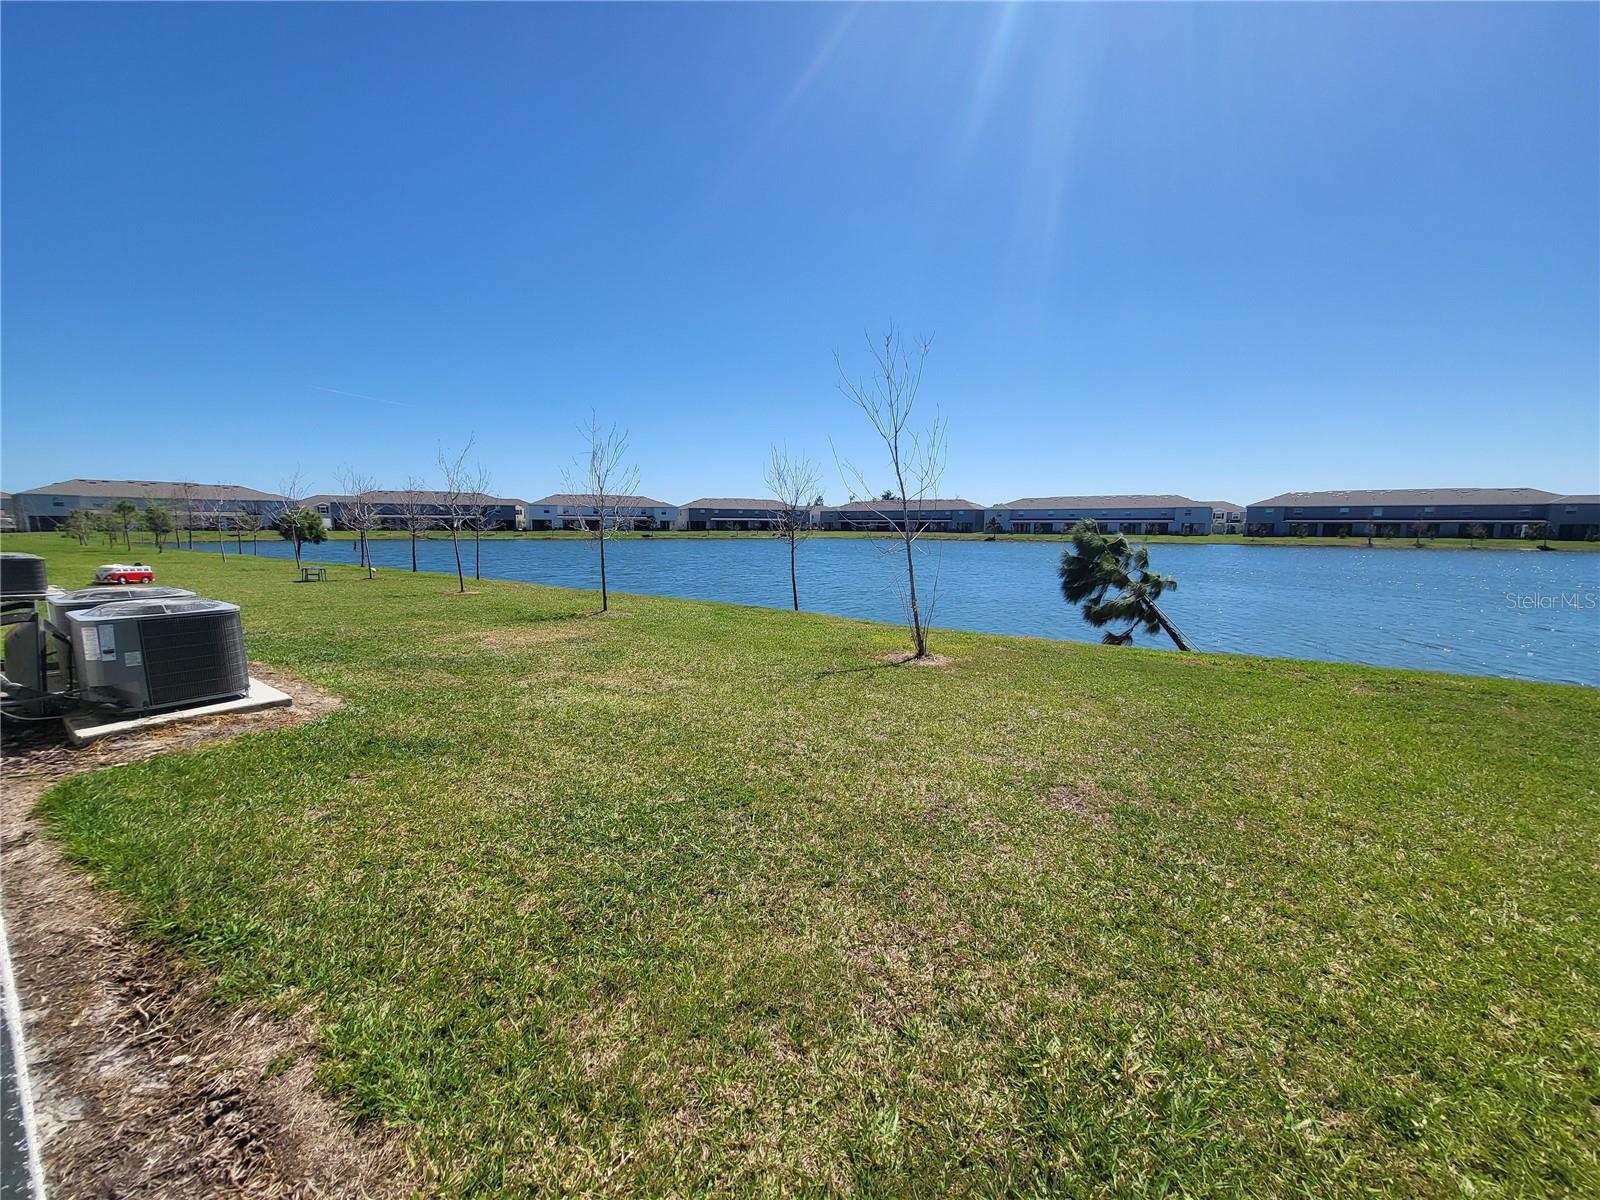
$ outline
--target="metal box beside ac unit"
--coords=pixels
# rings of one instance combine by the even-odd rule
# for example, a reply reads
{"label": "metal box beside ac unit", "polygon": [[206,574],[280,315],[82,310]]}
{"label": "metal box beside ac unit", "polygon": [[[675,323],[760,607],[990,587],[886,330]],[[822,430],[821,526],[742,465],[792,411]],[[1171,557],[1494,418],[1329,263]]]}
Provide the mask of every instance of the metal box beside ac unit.
{"label": "metal box beside ac unit", "polygon": [[239,607],[222,601],[199,599],[119,601],[69,613],[65,618],[70,634],[76,686],[79,696],[133,714],[236,698],[249,693],[249,676]]}

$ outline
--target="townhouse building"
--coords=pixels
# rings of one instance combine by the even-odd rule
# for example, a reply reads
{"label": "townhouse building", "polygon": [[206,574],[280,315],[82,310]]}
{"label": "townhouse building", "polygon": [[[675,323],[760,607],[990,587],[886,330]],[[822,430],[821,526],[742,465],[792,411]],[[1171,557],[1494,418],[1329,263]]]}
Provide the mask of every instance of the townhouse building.
{"label": "townhouse building", "polygon": [[1558,497],[1548,505],[1546,520],[1551,525],[1551,537],[1567,540],[1600,540],[1600,495],[1570,495]]}
{"label": "townhouse building", "polygon": [[252,514],[267,523],[283,505],[281,496],[237,485],[172,481],[138,480],[72,479],[14,493],[12,501],[16,526],[20,531],[45,531],[59,528],[74,510],[110,508],[125,500],[142,510],[151,499],[167,507],[179,528],[215,528],[219,516],[230,523],[241,514]]}
{"label": "townhouse building", "polygon": [[[527,528],[535,530],[571,530],[595,528],[599,520],[599,513],[591,498],[577,494],[552,494],[526,504]],[[674,528],[678,519],[678,507],[647,496],[627,495],[617,497],[609,504],[606,519],[608,527],[649,530]]]}
{"label": "townhouse building", "polygon": [[[1413,535],[1451,537],[1475,536],[1479,528],[1485,537],[1518,537],[1531,525],[1550,519],[1551,503],[1559,499],[1554,493],[1532,488],[1433,488],[1287,492],[1247,506],[1246,534],[1260,536],[1359,536],[1390,537]],[[1575,517],[1580,514],[1582,498],[1574,498]]]}
{"label": "townhouse building", "polygon": [[[373,508],[371,528],[393,530],[448,528],[454,519],[472,527],[481,518],[485,530],[521,530],[526,528],[526,502],[519,499],[486,496],[475,493],[453,500],[444,493],[429,491],[397,491],[380,490],[363,494],[361,499]],[[335,530],[351,529],[351,506],[355,498],[349,495],[318,494],[307,498],[304,503],[319,515],[325,527]]]}
{"label": "townhouse building", "polygon": [[679,506],[677,528],[687,531],[769,531],[781,529],[784,523],[784,508],[778,501],[770,498],[722,498],[704,497]]}
{"label": "townhouse building", "polygon": [[1246,511],[1245,506],[1226,501],[1202,502],[1209,504],[1212,510],[1211,533],[1225,535],[1241,535],[1244,530]]}
{"label": "townhouse building", "polygon": [[[903,518],[902,507],[898,500],[871,500],[821,507],[818,518],[821,528],[832,531],[895,532],[900,530]],[[969,500],[953,498],[911,501],[908,507],[914,527],[921,531],[966,533],[979,532],[984,528],[986,508]]]}
{"label": "townhouse building", "polygon": [[1015,500],[994,510],[1002,530],[1014,533],[1050,534],[1067,532],[1080,520],[1093,520],[1102,531],[1114,533],[1202,535],[1212,533],[1214,507],[1208,502],[1198,502],[1182,496],[1169,494],[1110,495],[1034,497]]}

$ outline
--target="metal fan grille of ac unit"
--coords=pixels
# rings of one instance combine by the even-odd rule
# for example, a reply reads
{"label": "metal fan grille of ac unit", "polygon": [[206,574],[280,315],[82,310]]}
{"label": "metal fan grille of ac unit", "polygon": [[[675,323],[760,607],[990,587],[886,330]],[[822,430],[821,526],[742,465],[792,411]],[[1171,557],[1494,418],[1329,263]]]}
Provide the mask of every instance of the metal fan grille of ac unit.
{"label": "metal fan grille of ac unit", "polygon": [[47,565],[39,555],[15,552],[2,552],[0,556],[0,596],[7,601],[20,601],[41,598],[48,593]]}
{"label": "metal fan grille of ac unit", "polygon": [[225,692],[235,687],[238,680],[248,676],[245,646],[237,622],[218,621],[214,616],[167,616],[140,623],[149,699],[152,707],[181,703],[195,697]]}
{"label": "metal fan grille of ac unit", "polygon": [[198,598],[193,591],[175,587],[144,585],[112,585],[78,589],[50,599],[48,608],[50,623],[59,629],[64,629],[65,619],[68,613],[112,603],[154,600],[182,600]]}

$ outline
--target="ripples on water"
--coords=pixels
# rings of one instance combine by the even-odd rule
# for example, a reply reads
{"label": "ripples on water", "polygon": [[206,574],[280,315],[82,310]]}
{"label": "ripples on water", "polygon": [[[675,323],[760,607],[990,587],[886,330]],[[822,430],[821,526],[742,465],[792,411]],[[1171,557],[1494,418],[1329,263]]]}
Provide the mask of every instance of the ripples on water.
{"label": "ripples on water", "polygon": [[[1163,599],[1163,607],[1199,649],[1600,685],[1600,553],[1291,547],[1175,543],[1150,546],[1153,569],[1176,577],[1179,589]],[[1061,600],[1055,571],[1063,542],[927,541],[919,548],[919,589],[932,599],[935,626],[1091,642],[1101,636]],[[659,539],[614,541],[608,545],[609,581],[614,590],[776,607],[789,606],[787,555],[780,539]],[[903,562],[895,540],[817,538],[800,546],[801,606],[816,611],[879,621],[903,621]],[[577,539],[486,540],[482,545],[485,576],[583,588],[596,586],[595,543]],[[418,547],[423,570],[454,572],[449,541],[428,541]],[[408,541],[373,542],[378,568],[409,568]],[[354,542],[333,541],[306,548],[306,558],[330,562],[355,562]],[[262,539],[260,552],[292,557],[288,543]],[[1165,639],[1138,635],[1137,644],[1165,647]]]}

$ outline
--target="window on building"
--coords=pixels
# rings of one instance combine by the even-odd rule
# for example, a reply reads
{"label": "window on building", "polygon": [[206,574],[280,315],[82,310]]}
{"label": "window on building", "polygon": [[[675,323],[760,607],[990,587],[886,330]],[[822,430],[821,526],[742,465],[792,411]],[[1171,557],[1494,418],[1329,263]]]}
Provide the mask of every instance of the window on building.
{"label": "window on building", "polygon": [[1349,514],[1351,510],[1348,506],[1342,506],[1338,508],[1339,514]]}

